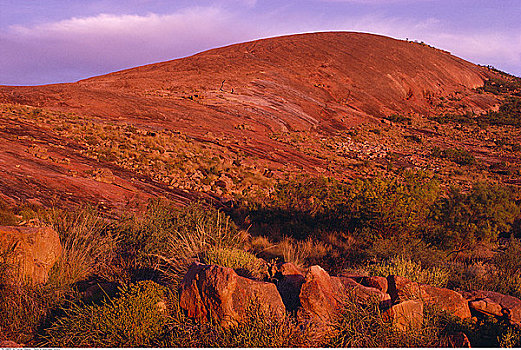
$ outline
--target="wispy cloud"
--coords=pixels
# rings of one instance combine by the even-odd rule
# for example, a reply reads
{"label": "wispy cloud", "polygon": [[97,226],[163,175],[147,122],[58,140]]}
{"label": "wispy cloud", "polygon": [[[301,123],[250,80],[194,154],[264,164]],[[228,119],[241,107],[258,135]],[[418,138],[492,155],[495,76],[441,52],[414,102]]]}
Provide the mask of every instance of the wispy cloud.
{"label": "wispy cloud", "polygon": [[[217,7],[192,7],[167,15],[150,14],[143,16],[102,14],[93,17],[75,18],[30,27],[22,26],[12,26],[7,33],[0,34],[0,44],[3,48],[0,57],[0,65],[12,68],[0,71],[0,83],[15,83],[22,69],[29,84],[45,81],[58,67],[74,79],[79,79],[88,75],[104,73],[108,71],[184,56],[209,48],[254,38],[259,35],[253,28],[249,28],[231,13]],[[48,75],[42,70],[49,69]]]}

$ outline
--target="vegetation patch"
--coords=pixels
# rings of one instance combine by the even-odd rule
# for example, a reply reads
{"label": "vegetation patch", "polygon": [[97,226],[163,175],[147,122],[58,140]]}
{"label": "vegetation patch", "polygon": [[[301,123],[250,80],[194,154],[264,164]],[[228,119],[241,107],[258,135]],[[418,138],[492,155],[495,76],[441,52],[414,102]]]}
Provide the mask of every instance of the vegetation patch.
{"label": "vegetation patch", "polygon": [[66,347],[149,347],[154,345],[157,340],[162,334],[167,323],[166,298],[168,298],[168,290],[150,281],[144,281],[121,289],[119,297],[110,301],[106,301],[100,305],[87,305],[75,304],[70,308],[65,310],[66,316],[59,318],[47,331],[45,346]]}
{"label": "vegetation patch", "polygon": [[460,165],[472,165],[476,163],[476,159],[471,153],[464,149],[458,148],[450,148],[442,150],[438,147],[434,147],[431,153],[433,157],[444,158],[449,160]]}

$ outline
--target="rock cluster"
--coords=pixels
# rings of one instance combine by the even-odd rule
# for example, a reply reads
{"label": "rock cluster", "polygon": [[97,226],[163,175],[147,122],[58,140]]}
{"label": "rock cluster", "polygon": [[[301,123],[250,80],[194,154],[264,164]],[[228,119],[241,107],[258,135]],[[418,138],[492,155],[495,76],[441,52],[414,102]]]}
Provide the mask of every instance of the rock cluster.
{"label": "rock cluster", "polygon": [[[217,266],[194,263],[190,267],[180,286],[180,304],[190,317],[205,321],[212,319],[224,326],[240,323],[245,320],[251,307],[257,307],[269,312],[273,317],[283,317],[286,311],[304,315],[309,319],[309,324],[327,331],[341,311],[347,301],[362,304],[370,302],[378,303],[382,316],[393,324],[396,329],[404,331],[420,328],[423,322],[424,305],[429,304],[458,318],[467,319],[479,314],[493,316],[507,320],[521,327],[521,300],[513,297],[487,291],[459,292],[444,288],[440,288],[414,282],[400,276],[376,277],[351,275],[335,277],[330,275],[319,266],[312,266],[305,272],[290,263],[280,264],[271,268],[271,282],[263,282],[240,277],[233,269]],[[448,341],[452,346],[469,347],[470,344],[465,334],[460,332],[449,336]]]}

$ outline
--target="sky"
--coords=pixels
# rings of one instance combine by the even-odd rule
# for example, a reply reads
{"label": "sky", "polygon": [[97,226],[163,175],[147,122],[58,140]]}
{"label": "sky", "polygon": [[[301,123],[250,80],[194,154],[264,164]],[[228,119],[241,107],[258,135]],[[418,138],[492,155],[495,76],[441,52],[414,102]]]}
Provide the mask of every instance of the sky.
{"label": "sky", "polygon": [[385,35],[400,39],[419,40],[477,64],[489,65],[521,77],[521,0],[219,0],[215,1],[187,0],[0,0],[0,85],[34,85],[74,81],[123,69],[187,56],[216,47],[262,38],[290,34],[321,31],[356,31]]}

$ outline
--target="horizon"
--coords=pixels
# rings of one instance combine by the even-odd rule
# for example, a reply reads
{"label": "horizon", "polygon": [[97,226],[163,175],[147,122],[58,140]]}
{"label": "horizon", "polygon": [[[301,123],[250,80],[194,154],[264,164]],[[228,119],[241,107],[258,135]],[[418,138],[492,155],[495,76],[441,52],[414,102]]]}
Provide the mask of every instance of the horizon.
{"label": "horizon", "polygon": [[282,4],[271,0],[262,1],[248,0],[191,1],[185,0],[177,1],[173,4],[165,0],[131,0],[123,4],[108,0],[51,0],[43,4],[22,4],[14,0],[4,0],[0,14],[0,44],[4,48],[0,54],[0,85],[39,85],[72,82],[135,67],[186,57],[215,48],[251,41],[288,35],[331,31],[368,33],[386,36],[400,40],[418,41],[448,51],[453,55],[478,65],[488,65],[517,76],[521,76],[521,25],[518,20],[521,16],[521,3],[511,0],[491,4],[485,1],[456,0],[452,1],[414,0],[309,0],[303,1],[289,0]]}

